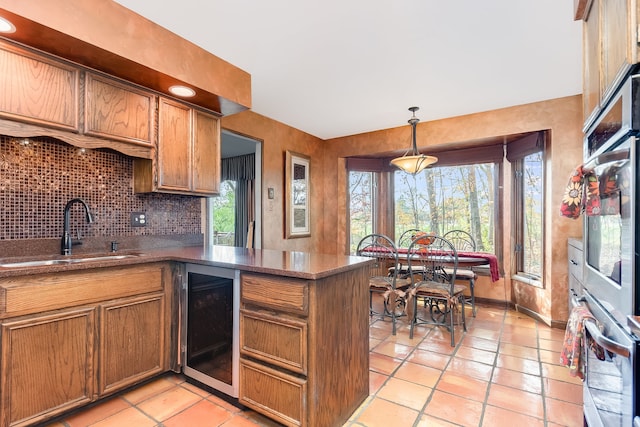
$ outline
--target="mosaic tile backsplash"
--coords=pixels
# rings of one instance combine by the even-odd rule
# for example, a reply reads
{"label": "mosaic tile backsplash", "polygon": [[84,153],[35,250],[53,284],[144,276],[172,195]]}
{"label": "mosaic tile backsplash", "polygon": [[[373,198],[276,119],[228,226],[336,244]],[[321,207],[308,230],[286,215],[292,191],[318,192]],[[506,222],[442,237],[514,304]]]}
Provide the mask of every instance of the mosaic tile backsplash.
{"label": "mosaic tile backsplash", "polygon": [[[80,203],[72,205],[70,227],[73,238],[119,236],[148,236],[182,234],[197,234],[201,232],[201,202],[199,197],[162,194],[133,194],[133,159],[122,154],[108,150],[84,150],[50,138],[16,138],[0,135],[0,205],[2,212],[0,219],[0,240],[60,238],[62,234],[64,205],[72,198],[80,198],[87,202],[95,221],[87,225]],[[144,212],[148,219],[148,225],[144,227],[131,227],[130,222],[131,212]]]}

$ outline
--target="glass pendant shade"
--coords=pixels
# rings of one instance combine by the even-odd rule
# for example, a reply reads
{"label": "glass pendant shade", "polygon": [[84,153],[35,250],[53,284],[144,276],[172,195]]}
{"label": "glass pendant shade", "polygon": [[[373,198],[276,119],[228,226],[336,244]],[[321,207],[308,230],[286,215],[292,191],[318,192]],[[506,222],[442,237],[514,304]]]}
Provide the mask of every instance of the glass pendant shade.
{"label": "glass pendant shade", "polygon": [[407,173],[414,175],[420,172],[429,166],[437,162],[437,157],[422,154],[418,152],[416,141],[416,126],[419,120],[415,115],[415,111],[419,109],[418,107],[410,107],[409,110],[412,111],[413,115],[408,122],[412,128],[412,148],[402,156],[391,160],[390,164],[402,170]]}
{"label": "glass pendant shade", "polygon": [[415,175],[423,170],[427,167],[437,162],[437,157],[420,154],[418,155],[407,155],[400,157],[391,160],[390,164],[397,167],[407,173]]}

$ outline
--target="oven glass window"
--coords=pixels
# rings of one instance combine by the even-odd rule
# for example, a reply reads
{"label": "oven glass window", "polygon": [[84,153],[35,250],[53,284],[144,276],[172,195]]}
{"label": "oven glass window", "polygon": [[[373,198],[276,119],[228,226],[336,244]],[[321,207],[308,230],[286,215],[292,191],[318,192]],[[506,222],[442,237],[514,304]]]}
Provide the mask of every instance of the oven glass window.
{"label": "oven glass window", "polygon": [[591,155],[609,142],[612,136],[622,128],[622,98],[620,97],[611,107],[610,109],[588,136],[587,143],[588,155]]}
{"label": "oven glass window", "polygon": [[604,424],[608,426],[624,426],[623,417],[624,396],[625,392],[630,392],[629,387],[625,387],[625,383],[623,375],[621,371],[621,363],[617,356],[605,351],[604,361],[594,355],[593,351],[589,348],[587,358],[588,373],[587,376],[587,386],[599,415]]}
{"label": "oven glass window", "polygon": [[[617,284],[621,284],[621,274],[623,255],[629,248],[624,247],[632,240],[627,236],[623,236],[625,230],[629,230],[630,212],[630,179],[629,175],[630,165],[628,158],[629,148],[628,141],[617,150],[602,156],[613,160],[604,162],[593,170],[592,180],[587,191],[587,214],[586,218],[587,262],[590,266]],[[589,205],[590,197],[596,202]]]}
{"label": "oven glass window", "polygon": [[588,252],[587,256],[589,265],[620,285],[621,251],[621,228],[619,216],[599,217],[594,216],[587,219],[588,225]]}

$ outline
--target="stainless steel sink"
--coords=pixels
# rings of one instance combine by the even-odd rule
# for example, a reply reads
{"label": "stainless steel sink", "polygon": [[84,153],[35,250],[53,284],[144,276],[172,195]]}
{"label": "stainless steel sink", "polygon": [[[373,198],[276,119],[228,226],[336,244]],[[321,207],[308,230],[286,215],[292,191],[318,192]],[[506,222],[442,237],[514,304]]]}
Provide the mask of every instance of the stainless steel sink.
{"label": "stainless steel sink", "polygon": [[13,262],[0,262],[0,268],[21,268],[34,267],[58,265],[64,265],[100,261],[125,259],[139,256],[142,254],[121,254],[115,255],[107,255],[91,256],[75,258],[50,259],[46,260],[37,260]]}
{"label": "stainless steel sink", "polygon": [[69,264],[70,260],[68,259],[56,259],[52,260],[36,260],[32,261],[16,262],[0,263],[0,267],[5,268],[35,267],[40,266],[47,266],[65,264]]}
{"label": "stainless steel sink", "polygon": [[96,261],[107,260],[116,260],[129,258],[136,257],[140,256],[142,254],[121,254],[119,255],[111,255],[93,256],[78,258],[71,258],[66,261],[69,263],[76,263]]}

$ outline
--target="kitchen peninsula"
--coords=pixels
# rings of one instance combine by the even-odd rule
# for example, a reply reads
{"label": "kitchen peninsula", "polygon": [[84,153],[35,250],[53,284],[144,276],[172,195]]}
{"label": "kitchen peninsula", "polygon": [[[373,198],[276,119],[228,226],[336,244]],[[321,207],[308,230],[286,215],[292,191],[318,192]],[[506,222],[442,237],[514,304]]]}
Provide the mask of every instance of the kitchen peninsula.
{"label": "kitchen peninsula", "polygon": [[[35,260],[26,256],[0,260],[0,324],[2,334],[1,371],[3,396],[0,402],[0,426],[33,425],[89,403],[172,369],[178,370],[179,295],[187,263],[240,270],[240,381],[239,402],[285,425],[328,426],[343,424],[368,395],[368,260],[357,257],[224,247],[198,247],[148,249],[138,252],[120,251],[114,254],[73,255],[80,261],[10,266],[6,264]],[[57,256],[45,258],[49,261],[65,258]],[[43,349],[49,350],[48,357],[43,357]],[[57,381],[67,375],[67,381]]]}

